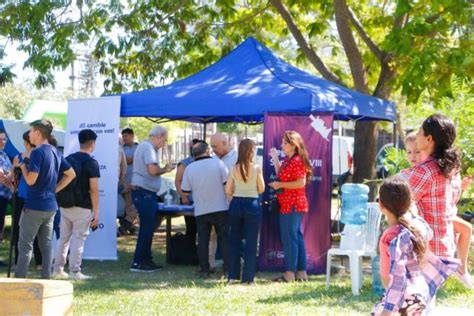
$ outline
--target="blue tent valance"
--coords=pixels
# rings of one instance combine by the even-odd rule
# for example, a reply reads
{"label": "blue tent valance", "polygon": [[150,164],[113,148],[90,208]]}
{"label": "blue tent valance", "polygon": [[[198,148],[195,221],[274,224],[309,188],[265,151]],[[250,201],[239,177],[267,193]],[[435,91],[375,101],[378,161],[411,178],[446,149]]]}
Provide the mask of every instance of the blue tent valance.
{"label": "blue tent valance", "polygon": [[265,112],[290,112],[295,113],[326,112],[334,113],[335,119],[342,120],[354,119],[396,121],[396,112],[394,103],[360,93],[307,73],[285,62],[277,57],[266,47],[253,38],[250,37],[222,59],[192,76],[165,86],[121,95],[121,117],[152,117],[173,120],[183,120],[193,122],[261,122]]}

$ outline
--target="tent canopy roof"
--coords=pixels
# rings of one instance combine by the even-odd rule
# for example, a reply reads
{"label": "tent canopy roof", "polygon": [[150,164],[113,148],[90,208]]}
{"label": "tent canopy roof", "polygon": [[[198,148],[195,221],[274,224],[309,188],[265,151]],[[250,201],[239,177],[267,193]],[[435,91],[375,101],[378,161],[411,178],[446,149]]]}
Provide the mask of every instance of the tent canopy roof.
{"label": "tent canopy roof", "polygon": [[222,59],[193,75],[168,85],[147,90],[121,94],[121,117],[152,117],[171,120],[183,120],[193,122],[261,122],[265,112],[289,112],[293,113],[332,112],[337,120],[347,120],[351,119],[396,121],[396,112],[394,103],[360,93],[307,73],[285,62],[273,54],[270,50],[255,39],[250,37]]}

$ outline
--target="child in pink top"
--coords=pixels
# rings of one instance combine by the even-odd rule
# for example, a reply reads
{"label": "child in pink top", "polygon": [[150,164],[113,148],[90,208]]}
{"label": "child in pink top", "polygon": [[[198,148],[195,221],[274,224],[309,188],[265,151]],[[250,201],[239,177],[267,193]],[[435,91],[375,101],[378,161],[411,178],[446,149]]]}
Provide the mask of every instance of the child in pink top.
{"label": "child in pink top", "polygon": [[428,241],[432,236],[431,230],[426,222],[421,218],[410,213],[411,197],[410,188],[406,182],[398,177],[393,177],[385,180],[380,189],[379,193],[380,197],[379,204],[381,212],[387,217],[388,227],[384,232],[379,243],[381,267],[380,271],[382,283],[386,290],[384,297],[376,305],[372,313],[374,315],[421,315],[425,309],[431,302],[438,289],[458,267],[459,263],[449,260],[444,260],[435,256],[428,251]]}

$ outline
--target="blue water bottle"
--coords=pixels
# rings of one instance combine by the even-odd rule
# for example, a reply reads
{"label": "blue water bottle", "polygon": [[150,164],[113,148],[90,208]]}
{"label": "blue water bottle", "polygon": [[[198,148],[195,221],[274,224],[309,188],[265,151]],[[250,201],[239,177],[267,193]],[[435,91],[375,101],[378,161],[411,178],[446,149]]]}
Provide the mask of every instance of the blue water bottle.
{"label": "blue water bottle", "polygon": [[368,209],[368,204],[367,206],[369,196],[368,195],[370,190],[368,186],[364,184],[357,184],[350,183],[344,184],[341,188],[342,196],[342,200],[341,221],[345,224],[361,225],[366,223],[367,219]]}

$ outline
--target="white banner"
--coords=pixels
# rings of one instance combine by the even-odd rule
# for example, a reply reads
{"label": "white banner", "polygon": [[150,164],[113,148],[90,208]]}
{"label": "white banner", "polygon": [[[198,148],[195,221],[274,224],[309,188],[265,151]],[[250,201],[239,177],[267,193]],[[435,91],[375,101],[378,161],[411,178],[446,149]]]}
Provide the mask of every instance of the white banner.
{"label": "white banner", "polygon": [[118,162],[118,142],[120,111],[120,96],[89,99],[68,100],[67,125],[64,152],[65,157],[79,150],[78,134],[81,129],[92,129],[97,135],[96,148],[92,155],[99,163],[101,176],[99,182],[99,208],[100,212],[98,229],[93,232],[87,237],[83,258],[87,259],[110,260],[117,260],[116,220],[117,208]]}

